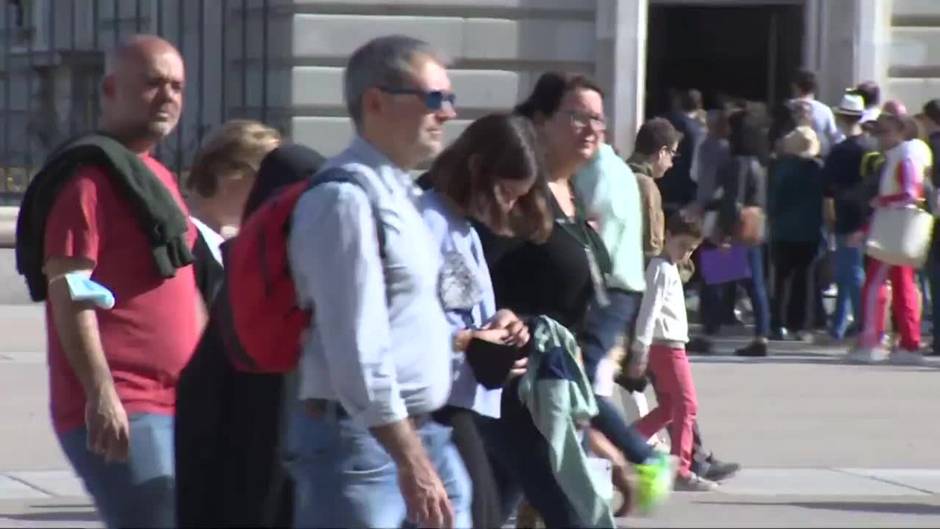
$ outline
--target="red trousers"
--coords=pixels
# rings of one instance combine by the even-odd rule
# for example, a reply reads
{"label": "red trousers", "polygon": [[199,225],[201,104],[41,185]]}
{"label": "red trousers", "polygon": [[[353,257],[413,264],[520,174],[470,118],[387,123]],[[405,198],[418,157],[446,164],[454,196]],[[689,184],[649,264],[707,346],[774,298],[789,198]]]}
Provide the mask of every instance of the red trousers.
{"label": "red trousers", "polygon": [[862,307],[863,327],[860,342],[861,347],[874,347],[879,345],[884,332],[885,314],[887,298],[886,280],[890,279],[892,287],[892,306],[902,349],[910,351],[919,351],[921,344],[920,328],[919,293],[914,280],[914,271],[911,267],[893,266],[869,257],[862,295]]}
{"label": "red trousers", "polygon": [[679,458],[678,474],[683,477],[689,476],[692,459],[693,427],[697,413],[697,398],[691,368],[685,350],[653,345],[649,353],[649,366],[658,403],[657,407],[633,424],[637,431],[648,439],[665,427],[668,427],[671,441],[671,453]]}

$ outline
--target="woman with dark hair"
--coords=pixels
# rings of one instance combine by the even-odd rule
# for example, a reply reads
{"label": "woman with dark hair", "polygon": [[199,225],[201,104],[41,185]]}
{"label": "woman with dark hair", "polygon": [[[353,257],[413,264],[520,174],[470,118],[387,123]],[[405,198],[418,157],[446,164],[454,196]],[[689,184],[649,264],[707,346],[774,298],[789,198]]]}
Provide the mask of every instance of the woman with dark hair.
{"label": "woman with dark hair", "polygon": [[[545,314],[560,323],[581,339],[588,306],[595,297],[603,302],[607,299],[605,276],[610,270],[610,261],[603,243],[586,219],[584,209],[572,188],[572,177],[596,153],[606,128],[602,92],[588,77],[546,72],[540,77],[530,97],[516,107],[516,113],[531,120],[545,151],[548,200],[555,227],[544,244],[502,238],[485,229],[480,230],[494,285],[498,305],[526,315]],[[600,431],[635,465],[657,461],[651,448],[636,432],[630,429],[609,400],[600,396],[597,400],[599,413],[592,421],[592,427]],[[577,520],[564,517],[570,509],[541,493],[542,484],[533,483],[534,492],[523,483],[527,497],[549,526],[578,526]],[[516,400],[506,397],[514,391],[506,391],[503,400],[503,423],[522,426],[527,420],[528,411]],[[526,450],[527,436],[513,434],[508,441],[517,453]],[[622,466],[615,477],[620,491],[628,492]]]}
{"label": "woman with dark hair", "polygon": [[[229,362],[215,318],[211,318],[189,364],[183,369],[178,383],[175,434],[177,518],[179,527],[256,527],[289,526],[292,519],[292,492],[288,476],[281,468],[278,453],[280,434],[280,412],[284,379],[282,375],[253,374],[236,371]],[[313,150],[299,145],[284,145],[270,152],[262,161],[246,202],[243,219],[284,186],[311,177],[322,166],[323,158]],[[209,292],[218,292],[225,273],[219,267],[219,273],[212,276]],[[206,300],[209,305],[226,302],[222,297]]]}
{"label": "woman with dark hair", "polygon": [[[502,447],[498,433],[503,380],[487,380],[486,372],[476,373],[467,358],[479,341],[510,345],[497,351],[514,356],[528,341],[528,330],[515,314],[507,310],[496,310],[495,296],[478,234],[470,222],[474,221],[501,235],[539,242],[544,241],[551,231],[552,221],[545,194],[542,160],[531,124],[522,117],[492,114],[473,122],[452,145],[442,152],[422,179],[431,189],[420,198],[420,209],[434,239],[439,245],[444,258],[439,285],[441,301],[454,332],[454,380],[448,404],[434,415],[437,420],[452,427],[454,442],[466,466],[473,485],[472,511],[474,527],[501,527],[518,497],[504,479],[496,478],[510,473],[494,454]],[[526,359],[515,361],[510,376],[524,374]]]}
{"label": "woman with dark hair", "polygon": [[[763,213],[766,209],[766,195],[767,179],[766,172],[760,161],[761,154],[766,152],[764,141],[765,137],[754,114],[748,110],[739,110],[729,117],[730,132],[729,141],[731,156],[719,169],[717,175],[719,186],[715,193],[721,193],[721,198],[713,202],[712,209],[718,209],[718,233],[712,236],[723,243],[731,242],[736,232],[740,233],[742,229],[763,231]],[[735,351],[738,356],[767,356],[767,340],[770,330],[770,315],[764,270],[763,241],[739,240],[738,243],[745,245],[750,277],[742,281],[751,300],[755,321],[755,337],[752,343]],[[714,286],[708,286],[702,289],[703,303],[712,307],[722,306],[721,297],[725,290]],[[709,310],[703,314],[704,324],[708,332],[715,333],[719,330],[722,322]]]}

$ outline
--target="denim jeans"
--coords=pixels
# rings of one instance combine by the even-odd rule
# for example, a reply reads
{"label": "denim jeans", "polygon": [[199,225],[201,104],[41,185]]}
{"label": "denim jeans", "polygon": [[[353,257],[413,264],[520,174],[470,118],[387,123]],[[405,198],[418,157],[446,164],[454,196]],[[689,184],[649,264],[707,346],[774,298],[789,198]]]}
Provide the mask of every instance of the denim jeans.
{"label": "denim jeans", "polygon": [[[608,293],[610,303],[603,308],[592,302],[586,317],[584,329],[581,334],[582,353],[584,360],[585,372],[593,383],[596,373],[598,364],[616,344],[618,340],[631,333],[642,299],[642,293],[610,289]],[[596,395],[598,414],[591,420],[591,425],[605,435],[625,456],[631,463],[640,464],[647,460],[652,454],[652,450],[643,437],[627,424],[607,397]]]}
{"label": "denim jeans", "polygon": [[[770,329],[770,310],[764,270],[763,246],[754,246],[747,249],[747,258],[751,271],[751,278],[742,281],[750,299],[754,315],[755,337],[768,337]],[[712,307],[723,307],[726,301],[725,297],[730,289],[725,284],[719,285],[707,285],[702,288],[702,303],[709,309],[704,309],[702,314],[703,322],[707,334],[715,334],[720,328],[726,313],[722,310],[711,310]]]}
{"label": "denim jeans", "polygon": [[[395,528],[409,525],[406,521],[407,507],[399,489],[397,465],[367,428],[344,416],[333,407],[321,417],[315,417],[303,409],[302,403],[295,401],[292,405],[287,437],[287,466],[294,480],[294,527],[344,527],[363,528],[376,527]],[[456,528],[471,527],[471,482],[463,463],[451,439],[451,428],[428,419],[416,431],[447,492],[454,510]]]}
{"label": "denim jeans", "polygon": [[[934,249],[927,264],[927,273],[930,284],[932,309],[932,314],[933,354],[940,354],[940,319],[940,286],[940,256],[937,255],[939,252]],[[935,240],[934,244],[938,244]]]}
{"label": "denim jeans", "polygon": [[844,338],[848,325],[849,305],[856,326],[860,326],[862,322],[862,289],[864,282],[865,274],[862,248],[850,246],[847,241],[847,236],[841,235],[837,237],[834,259],[835,276],[837,287],[837,297],[830,331],[832,336],[838,339]]}
{"label": "denim jeans", "polygon": [[129,417],[130,441],[128,460],[123,463],[106,463],[104,458],[87,450],[87,429],[83,427],[59,435],[60,445],[88,492],[92,496],[99,514],[109,529],[129,527],[175,527],[174,438],[174,419],[170,416],[147,414],[136,414]]}
{"label": "denim jeans", "polygon": [[590,380],[594,380],[598,364],[617,343],[619,339],[630,335],[642,301],[642,293],[612,289],[608,289],[609,305],[602,307],[595,302],[590,303],[585,319],[584,327],[580,336],[585,372]]}

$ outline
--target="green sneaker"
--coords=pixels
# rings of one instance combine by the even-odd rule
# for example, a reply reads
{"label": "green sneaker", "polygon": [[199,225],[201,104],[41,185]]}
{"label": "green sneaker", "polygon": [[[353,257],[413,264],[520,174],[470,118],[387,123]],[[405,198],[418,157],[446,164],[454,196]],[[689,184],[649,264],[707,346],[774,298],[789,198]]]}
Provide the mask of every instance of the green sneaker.
{"label": "green sneaker", "polygon": [[636,506],[641,513],[649,513],[667,500],[673,489],[677,463],[675,458],[667,454],[657,453],[644,463],[636,466],[637,483],[636,492],[637,497]]}

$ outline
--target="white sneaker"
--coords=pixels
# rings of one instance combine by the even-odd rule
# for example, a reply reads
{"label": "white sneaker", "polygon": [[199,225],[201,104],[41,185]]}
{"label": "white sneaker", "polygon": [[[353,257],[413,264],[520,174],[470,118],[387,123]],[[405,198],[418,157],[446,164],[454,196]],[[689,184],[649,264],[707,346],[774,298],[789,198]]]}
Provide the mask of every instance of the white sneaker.
{"label": "white sneaker", "polygon": [[902,349],[898,349],[890,354],[888,360],[889,364],[898,365],[916,366],[924,364],[924,360],[923,355],[919,352],[910,351]]}
{"label": "white sneaker", "polygon": [[686,477],[677,476],[675,480],[674,487],[676,491],[699,492],[708,492],[716,490],[719,486],[718,483],[701,477],[693,473]]}
{"label": "white sneaker", "polygon": [[867,364],[872,364],[882,362],[886,360],[888,355],[887,351],[881,347],[856,347],[849,351],[846,356],[847,361],[852,363]]}

